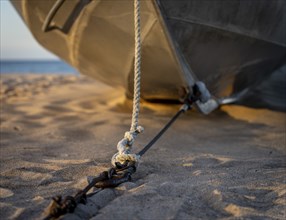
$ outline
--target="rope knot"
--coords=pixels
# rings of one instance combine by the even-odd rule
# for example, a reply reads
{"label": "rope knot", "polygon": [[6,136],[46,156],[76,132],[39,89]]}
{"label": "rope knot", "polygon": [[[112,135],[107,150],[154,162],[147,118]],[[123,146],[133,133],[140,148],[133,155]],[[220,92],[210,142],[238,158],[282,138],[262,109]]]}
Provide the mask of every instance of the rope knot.
{"label": "rope knot", "polygon": [[136,130],[132,131],[129,131],[125,132],[124,138],[119,141],[117,145],[118,154],[117,152],[112,158],[111,163],[115,166],[117,162],[121,163],[122,164],[126,161],[133,161],[138,162],[140,157],[140,156],[135,154],[131,154],[131,149],[135,139],[140,132],[141,134],[144,130],[145,129],[141,126],[137,126]]}
{"label": "rope knot", "polygon": [[128,143],[126,144],[130,146],[133,145],[136,133],[135,135],[135,132],[127,131],[126,133],[125,131],[124,138],[125,139],[126,139]]}
{"label": "rope knot", "polygon": [[137,126],[136,130],[132,131],[129,131],[125,132],[124,138],[127,139],[128,143],[126,143],[130,146],[132,146],[134,142],[134,141],[138,134],[143,132],[144,130],[145,129],[141,126]]}

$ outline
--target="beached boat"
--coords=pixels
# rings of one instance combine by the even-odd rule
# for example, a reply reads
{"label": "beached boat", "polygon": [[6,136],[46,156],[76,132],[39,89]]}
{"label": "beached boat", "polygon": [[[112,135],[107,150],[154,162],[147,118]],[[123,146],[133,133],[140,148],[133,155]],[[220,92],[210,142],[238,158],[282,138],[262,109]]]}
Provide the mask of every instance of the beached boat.
{"label": "beached boat", "polygon": [[[285,63],[286,51],[285,13],[286,7],[285,1],[281,0],[233,0],[229,1],[221,0],[208,1],[188,0],[173,1],[169,0],[149,0],[141,1],[142,31],[142,98],[149,100],[180,100],[183,91],[187,90],[198,80],[204,82],[218,104],[235,102],[256,107],[266,107],[278,110],[286,110],[286,67]],[[132,94],[133,88],[134,37],[133,20],[133,0],[47,0],[43,1],[15,0],[11,1],[39,43],[76,68],[83,74],[93,77],[113,86],[124,86],[128,95]],[[215,107],[214,102],[210,102],[211,109]]]}

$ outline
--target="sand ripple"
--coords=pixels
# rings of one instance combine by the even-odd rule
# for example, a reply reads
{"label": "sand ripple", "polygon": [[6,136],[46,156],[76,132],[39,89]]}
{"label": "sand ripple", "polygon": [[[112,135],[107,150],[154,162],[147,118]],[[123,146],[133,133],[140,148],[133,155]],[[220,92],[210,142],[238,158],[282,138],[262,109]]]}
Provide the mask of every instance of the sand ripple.
{"label": "sand ripple", "polygon": [[[189,112],[180,118],[145,156],[131,182],[123,184],[114,189],[106,189],[88,198],[88,205],[79,205],[74,214],[68,214],[64,219],[191,219],[285,219],[286,201],[285,113],[281,113],[228,106],[222,111],[217,111],[208,116],[204,116],[194,111]],[[2,219],[39,219],[54,195],[73,195],[88,183],[87,176],[92,177],[110,167],[110,159],[116,150],[116,145],[130,125],[131,102],[125,99],[123,91],[119,89],[114,89],[84,77],[64,76],[1,76],[1,124],[0,209]],[[137,151],[149,141],[178,109],[178,105],[154,104],[143,102],[139,121],[145,128],[144,133],[139,136],[134,147]]]}

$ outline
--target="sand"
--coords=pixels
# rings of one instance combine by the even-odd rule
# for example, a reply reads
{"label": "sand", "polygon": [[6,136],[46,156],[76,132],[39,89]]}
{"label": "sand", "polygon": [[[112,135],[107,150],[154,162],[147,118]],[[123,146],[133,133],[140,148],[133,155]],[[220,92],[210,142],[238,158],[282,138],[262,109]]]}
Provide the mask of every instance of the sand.
{"label": "sand", "polygon": [[[207,116],[202,115],[194,110],[184,114],[144,156],[131,182],[123,184],[114,189],[106,189],[90,197],[86,206],[80,205],[74,214],[67,215],[63,219],[198,219],[285,219],[286,201],[285,113],[271,111],[263,109],[253,109],[237,106],[225,106]],[[110,159],[116,151],[116,145],[130,125],[131,110],[132,103],[125,99],[124,91],[118,88],[112,88],[98,82],[81,76],[33,75],[1,75],[1,152],[0,207],[1,219],[41,219],[53,196],[73,194],[87,184],[87,176],[93,176],[110,167]],[[140,123],[146,131],[137,138],[133,152],[139,151],[161,128],[178,109],[180,105],[154,104],[143,102],[140,117]]]}

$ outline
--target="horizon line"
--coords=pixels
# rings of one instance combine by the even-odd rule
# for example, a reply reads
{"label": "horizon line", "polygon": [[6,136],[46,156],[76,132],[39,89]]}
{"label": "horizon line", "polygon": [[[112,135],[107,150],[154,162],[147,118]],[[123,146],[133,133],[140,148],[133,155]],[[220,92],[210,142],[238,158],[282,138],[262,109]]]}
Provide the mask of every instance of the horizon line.
{"label": "horizon line", "polygon": [[5,59],[0,59],[1,63],[3,61],[61,61],[66,63],[67,62],[63,60],[58,58],[59,59],[49,58],[3,58]]}

